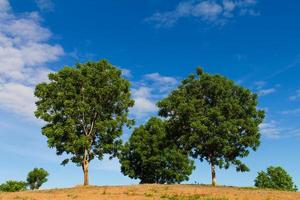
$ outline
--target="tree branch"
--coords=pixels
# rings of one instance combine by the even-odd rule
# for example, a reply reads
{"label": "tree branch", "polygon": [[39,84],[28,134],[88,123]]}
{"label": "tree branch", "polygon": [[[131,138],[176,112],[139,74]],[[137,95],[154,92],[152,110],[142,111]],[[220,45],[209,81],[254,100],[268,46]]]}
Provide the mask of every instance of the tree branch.
{"label": "tree branch", "polygon": [[89,131],[88,135],[89,137],[92,133],[95,123],[97,115],[97,112],[95,112],[92,120],[91,127]]}

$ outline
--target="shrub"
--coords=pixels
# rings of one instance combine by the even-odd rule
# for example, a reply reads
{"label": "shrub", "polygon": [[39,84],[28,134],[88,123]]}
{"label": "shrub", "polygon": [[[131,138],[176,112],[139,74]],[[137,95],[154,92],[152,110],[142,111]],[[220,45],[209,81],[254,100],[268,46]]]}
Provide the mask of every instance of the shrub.
{"label": "shrub", "polygon": [[297,191],[297,189],[296,185],[294,185],[292,178],[282,167],[276,167],[270,166],[265,173],[264,171],[259,172],[257,177],[255,180],[255,186],[259,188],[268,188],[280,190],[289,191]]}
{"label": "shrub", "polygon": [[26,190],[27,183],[22,181],[16,181],[11,180],[7,181],[7,182],[0,185],[0,191],[5,192],[14,192]]}
{"label": "shrub", "polygon": [[27,177],[27,182],[31,190],[38,189],[39,189],[42,184],[46,182],[47,182],[47,178],[45,178],[49,175],[47,171],[42,168],[38,169],[39,168],[34,168],[34,170],[30,172],[29,173]]}

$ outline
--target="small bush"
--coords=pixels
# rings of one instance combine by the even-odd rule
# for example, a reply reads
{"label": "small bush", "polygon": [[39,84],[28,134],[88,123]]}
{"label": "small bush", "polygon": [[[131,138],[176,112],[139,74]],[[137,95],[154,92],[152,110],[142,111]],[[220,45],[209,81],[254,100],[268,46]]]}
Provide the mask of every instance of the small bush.
{"label": "small bush", "polygon": [[43,183],[47,182],[47,178],[45,178],[49,175],[47,171],[42,168],[38,169],[39,168],[34,168],[34,170],[30,172],[29,173],[27,177],[27,182],[31,190],[38,189],[40,188]]}
{"label": "small bush", "polygon": [[255,186],[259,188],[267,188],[279,190],[290,191],[297,191],[297,189],[296,185],[294,185],[292,178],[283,168],[279,167],[274,167],[272,166],[267,169],[267,172],[262,171],[258,173],[258,175],[256,179],[255,180]]}
{"label": "small bush", "polygon": [[7,181],[7,182],[0,185],[0,191],[7,192],[14,192],[26,190],[27,183],[22,181],[16,181],[11,180]]}
{"label": "small bush", "polygon": [[164,200],[230,200],[227,198],[222,198],[206,197],[202,197],[199,195],[185,196],[177,195],[167,196],[169,195],[165,195],[161,196],[161,199]]}

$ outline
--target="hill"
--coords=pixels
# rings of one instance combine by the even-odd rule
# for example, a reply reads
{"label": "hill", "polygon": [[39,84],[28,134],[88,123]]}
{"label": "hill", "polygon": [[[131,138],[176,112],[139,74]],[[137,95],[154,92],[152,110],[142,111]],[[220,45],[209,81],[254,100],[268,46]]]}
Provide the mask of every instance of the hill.
{"label": "hill", "polygon": [[73,199],[82,200],[145,200],[143,199],[156,200],[160,199],[163,200],[295,200],[300,199],[300,192],[285,192],[269,190],[262,190],[250,188],[224,187],[216,187],[216,188],[200,185],[134,185],[132,186],[104,186],[98,187],[94,186],[86,187],[77,187],[66,189],[57,189],[34,191],[28,191],[13,193],[0,193],[0,200],[69,200]]}

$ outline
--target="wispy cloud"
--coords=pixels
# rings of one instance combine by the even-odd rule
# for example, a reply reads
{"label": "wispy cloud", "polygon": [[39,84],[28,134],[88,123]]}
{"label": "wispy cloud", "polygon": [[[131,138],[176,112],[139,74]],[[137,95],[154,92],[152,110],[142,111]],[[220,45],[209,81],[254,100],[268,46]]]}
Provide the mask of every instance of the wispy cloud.
{"label": "wispy cloud", "polygon": [[280,137],[280,131],[277,126],[277,122],[273,120],[272,121],[263,123],[260,126],[260,130],[262,135],[268,138],[276,139]]}
{"label": "wispy cloud", "polygon": [[35,0],[36,3],[38,7],[41,11],[53,11],[54,9],[54,4],[52,0]]}
{"label": "wispy cloud", "polygon": [[267,138],[272,139],[288,138],[299,137],[300,135],[300,128],[288,127],[283,126],[283,125],[278,122],[274,120],[272,120],[261,124],[260,127],[261,135]]}
{"label": "wispy cloud", "polygon": [[33,91],[36,83],[47,80],[47,75],[51,70],[46,67],[48,63],[58,60],[64,53],[63,48],[58,44],[53,45],[48,42],[52,35],[50,31],[41,25],[41,19],[37,12],[25,13],[22,15],[15,15],[7,0],[0,0],[0,8],[1,12],[0,17],[0,109],[4,109],[9,112],[17,113],[28,118],[33,118],[34,105],[35,99],[33,95]]}
{"label": "wispy cloud", "polygon": [[297,90],[295,94],[289,97],[289,100],[294,101],[300,99],[300,90]]}
{"label": "wispy cloud", "polygon": [[247,15],[256,16],[260,14],[255,8],[256,3],[257,5],[257,0],[217,0],[191,0],[189,1],[184,1],[180,2],[174,10],[163,12],[157,12],[152,15],[146,19],[146,21],[155,23],[157,27],[170,27],[174,26],[179,19],[186,17],[193,17],[199,19],[204,22],[217,25],[223,25],[227,23],[231,19],[237,16],[242,16]]}
{"label": "wispy cloud", "polygon": [[263,87],[268,83],[264,81],[257,81],[255,83],[254,81],[254,85],[258,88],[256,89],[259,89]]}
{"label": "wispy cloud", "polygon": [[271,87],[267,87],[268,83],[265,81],[257,81],[252,85],[254,85],[254,89],[259,96],[264,96],[272,94],[276,92],[280,86],[281,85],[277,84]]}
{"label": "wispy cloud", "polygon": [[121,67],[117,67],[122,71],[122,75],[127,78],[131,78],[132,76],[131,70]]}
{"label": "wispy cloud", "polygon": [[154,88],[158,89],[160,93],[168,92],[169,91],[175,87],[178,83],[178,81],[177,79],[173,77],[163,76],[158,73],[150,73],[152,74],[148,74],[144,75],[144,81],[150,81]]}
{"label": "wispy cloud", "polygon": [[300,65],[300,54],[298,55],[297,55],[295,59],[292,62],[278,70],[270,74],[266,79],[271,79],[288,71],[296,67],[299,67]]}
{"label": "wispy cloud", "polygon": [[295,108],[297,109],[293,109],[282,111],[280,113],[285,115],[294,114],[300,114],[300,108]]}
{"label": "wispy cloud", "polygon": [[258,91],[258,95],[261,96],[263,96],[271,94],[275,92],[276,92],[276,88],[270,88],[266,89],[262,89]]}

